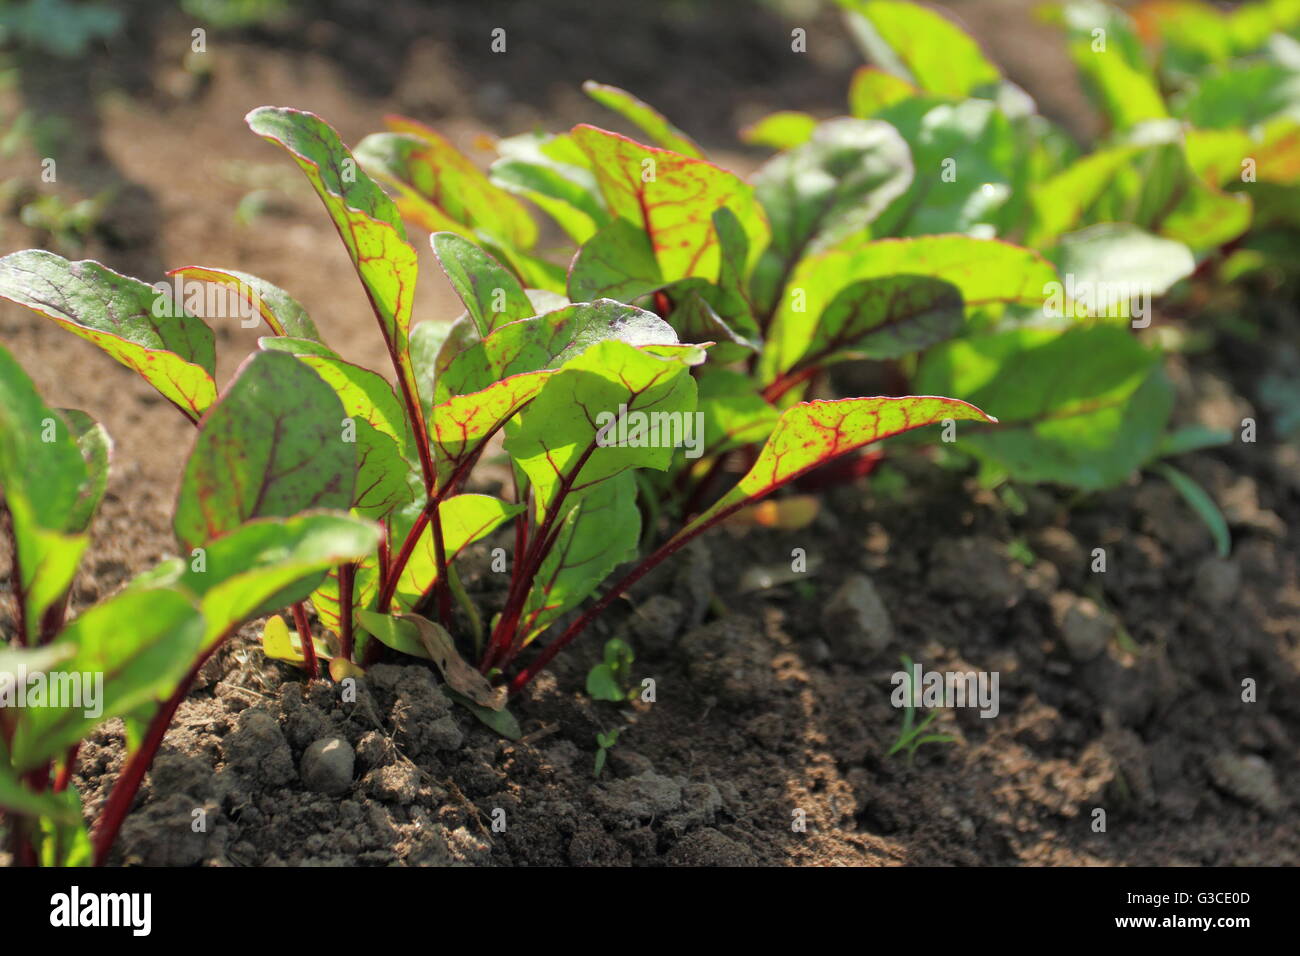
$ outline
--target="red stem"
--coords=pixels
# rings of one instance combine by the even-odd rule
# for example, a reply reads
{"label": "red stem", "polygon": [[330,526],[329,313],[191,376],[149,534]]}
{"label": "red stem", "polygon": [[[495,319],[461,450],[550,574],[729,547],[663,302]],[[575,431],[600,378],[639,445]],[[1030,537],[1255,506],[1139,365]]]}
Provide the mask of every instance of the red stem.
{"label": "red stem", "polygon": [[42,616],[39,629],[38,644],[43,645],[47,644],[54,639],[63,627],[70,598],[70,589],[62,594],[57,600],[48,607]]}
{"label": "red stem", "polygon": [[656,307],[661,318],[667,319],[672,311],[672,302],[668,295],[662,290],[659,290],[654,293],[654,299]]}
{"label": "red stem", "polygon": [[12,838],[11,843],[13,850],[15,865],[21,867],[36,867],[39,862],[32,841],[25,831],[27,821],[15,819],[11,822],[12,830]]}
{"label": "red stem", "polygon": [[312,638],[311,632],[303,602],[297,602],[292,607],[292,612],[296,628],[299,635],[305,660],[305,665],[309,679],[316,680],[319,676],[319,665]]}
{"label": "red stem", "polygon": [[[376,609],[385,614],[391,602],[402,573],[411,556],[420,536],[432,515],[436,513],[442,500],[468,472],[468,467],[475,460],[474,456],[467,456],[465,460],[439,489],[431,494],[428,502],[410,529],[396,558],[387,568],[387,575],[385,579],[381,570],[381,587]],[[490,438],[494,431],[483,439],[484,443]]]}
{"label": "red stem", "polygon": [[71,746],[67,752],[62,766],[57,775],[52,790],[56,793],[63,792],[67,787],[73,774],[81,745],[80,741]]}
{"label": "red stem", "polygon": [[[520,671],[509,683],[509,694],[514,695],[530,682],[562,649],[570,643],[600,614],[614,601],[651,570],[703,532],[716,525],[740,509],[763,499],[779,488],[807,473],[811,468],[804,468],[767,487],[759,494],[748,496],[712,514],[705,521],[698,521],[665,543],[625,576],[565,630],[561,636],[543,648],[524,670]],[[820,465],[824,465],[860,448],[860,444],[841,452]]]}
{"label": "red stem", "polygon": [[506,667],[511,661],[510,650],[515,643],[521,613],[536,574],[555,540],[551,529],[564,501],[585,464],[598,446],[593,442],[584,452],[574,467],[565,475],[541,525],[533,535],[526,558],[522,565],[516,565],[511,590],[480,667],[484,674],[494,666]]}
{"label": "red stem", "polygon": [[185,697],[202,667],[226,638],[228,631],[200,656],[171,697],[166,701],[150,721],[140,748],[131,755],[114,785],[100,817],[93,837],[94,865],[100,867],[104,864],[126,816],[180,703]]}
{"label": "red stem", "polygon": [[340,566],[338,576],[340,600],[340,654],[344,660],[352,662],[354,641],[353,620],[354,585],[356,564],[351,561]]}
{"label": "red stem", "polygon": [[812,378],[818,372],[818,366],[810,365],[797,372],[787,373],[777,379],[766,387],[761,396],[770,403],[774,403],[791,389]]}
{"label": "red stem", "polygon": [[440,519],[435,511],[431,519],[437,574],[435,585],[438,602],[439,614],[443,627],[450,630],[452,622],[451,617],[451,603],[445,542]]}
{"label": "red stem", "polygon": [[391,602],[402,573],[411,556],[420,536],[430,519],[432,508],[436,508],[436,500],[431,500],[421,512],[407,535],[397,556],[389,567],[386,581],[381,589],[377,603],[377,609],[381,613],[386,613]]}
{"label": "red stem", "polygon": [[[406,409],[406,414],[416,442],[426,491],[432,493],[436,480],[436,474],[427,427],[415,387],[413,369],[408,376],[410,367],[409,353],[403,362],[385,324],[381,310],[357,264],[357,271],[388,351]],[[343,232],[339,229],[340,238]]]}
{"label": "red stem", "polygon": [[381,537],[378,549],[378,563],[379,589],[381,593],[387,586],[388,575],[391,557],[391,526],[386,522],[381,522]]}
{"label": "red stem", "polygon": [[638,565],[615,585],[591,607],[569,626],[561,636],[547,645],[529,665],[512,679],[509,685],[510,695],[516,694],[525,686],[566,646],[570,643],[601,613],[615,600],[661,562],[679,550],[696,536],[739,508],[739,505],[719,513],[715,518],[684,535],[671,539]]}

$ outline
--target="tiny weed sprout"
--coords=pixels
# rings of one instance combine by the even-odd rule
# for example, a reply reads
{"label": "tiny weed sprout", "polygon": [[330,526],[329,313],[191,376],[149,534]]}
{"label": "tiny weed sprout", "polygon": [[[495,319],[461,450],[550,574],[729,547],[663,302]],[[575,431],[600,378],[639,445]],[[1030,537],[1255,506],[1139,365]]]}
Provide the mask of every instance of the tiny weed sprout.
{"label": "tiny weed sprout", "polygon": [[620,732],[619,728],[606,732],[596,732],[597,751],[594,762],[593,777],[600,778],[607,760],[608,752],[616,745]]}
{"label": "tiny weed sprout", "polygon": [[632,649],[626,642],[618,638],[612,638],[605,644],[602,662],[597,664],[589,671],[586,681],[586,691],[593,699],[621,703],[637,697],[637,690],[630,688],[631,676],[631,667],[635,659]]}
{"label": "tiny weed sprout", "polygon": [[[1260,50],[1243,27],[1215,63],[1202,62],[1176,27],[1152,20],[1178,54],[1151,65],[1126,14],[1100,3],[1066,3],[1060,21],[1110,125],[1099,147],[1086,155],[947,18],[922,6],[891,0],[840,0],[852,34],[873,61],[853,75],[848,115],[825,120],[784,110],[746,130],[748,141],[776,150],[748,180],[710,160],[703,147],[649,105],[617,87],[588,82],[588,95],[640,133],[634,138],[590,125],[503,138],[486,173],[423,123],[396,115],[350,150],[320,116],[290,108],[260,107],[245,122],[301,170],[334,226],[365,293],[388,366],[373,370],[338,352],[290,291],[233,268],[186,264],[154,284],[35,248],[0,257],[0,295],[90,342],[145,380],[194,427],[171,520],[178,553],[73,617],[68,599],[108,477],[113,442],[85,411],[50,408],[11,354],[0,346],[0,489],[12,563],[13,624],[0,651],[0,696],[58,687],[35,704],[0,707],[0,799],[15,860],[23,864],[103,864],[177,708],[203,665],[238,628],[261,620],[265,655],[299,666],[310,679],[359,679],[387,650],[430,662],[454,700],[506,738],[522,736],[509,702],[644,576],[704,532],[737,515],[756,523],[812,521],[817,500],[792,495],[752,508],[794,482],[803,490],[862,477],[891,456],[928,455],[1023,503],[1016,486],[1049,482],[1087,493],[1115,486],[1146,467],[1170,481],[1229,549],[1228,528],[1208,494],[1165,459],[1226,439],[1203,429],[1170,429],[1175,400],[1152,319],[1161,297],[1199,269],[1233,277],[1274,267],[1254,222],[1251,192],[1294,187],[1296,125],[1282,95],[1287,80],[1231,59]],[[72,780],[81,740],[108,717],[125,721],[129,753],[99,817],[87,828]],[[612,638],[585,683],[597,701],[635,700],[632,647]],[[456,316],[415,316],[418,246],[427,242],[464,311]],[[217,382],[213,311],[267,332],[226,382]],[[460,579],[471,547],[501,543],[498,593],[474,600]],[[891,754],[949,740],[908,707]],[[870,370],[881,394],[844,397],[840,377],[849,361]],[[504,454],[506,481],[496,494],[475,468]],[[597,734],[596,777],[619,734]],[[1097,28],[1111,37],[1107,53],[1085,50]],[[1250,180],[1229,158],[1251,154]],[[1276,96],[1244,95],[1266,79]]]}
{"label": "tiny weed sprout", "polygon": [[955,736],[944,733],[926,733],[927,728],[938,718],[940,711],[933,710],[917,723],[916,718],[916,707],[913,701],[919,699],[919,690],[913,677],[913,662],[909,655],[900,655],[900,661],[903,666],[904,684],[904,701],[902,726],[896,740],[887,752],[887,756],[893,756],[900,752],[906,753],[908,764],[912,763],[919,748],[928,743],[949,743],[958,740]]}

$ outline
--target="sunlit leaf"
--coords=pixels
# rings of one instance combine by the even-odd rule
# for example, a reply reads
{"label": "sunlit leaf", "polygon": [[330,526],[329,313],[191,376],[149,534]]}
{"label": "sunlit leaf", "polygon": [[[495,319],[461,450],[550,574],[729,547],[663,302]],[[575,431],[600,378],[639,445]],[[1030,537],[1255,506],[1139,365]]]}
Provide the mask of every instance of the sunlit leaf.
{"label": "sunlit leaf", "polygon": [[31,249],[0,257],[0,295],[49,318],[63,328],[97,345],[120,363],[137,372],[188,417],[195,421],[216,398],[214,337],[212,332],[203,322],[185,312],[181,304],[141,281],[119,274],[91,260],[71,262],[45,250]]}
{"label": "sunlit leaf", "polygon": [[179,541],[191,548],[230,531],[252,517],[286,517],[311,508],[347,509],[352,503],[357,461],[356,445],[344,440],[343,407],[334,391],[315,371],[293,356],[275,351],[256,353],[244,363],[230,387],[204,419],[183,475],[174,526]]}

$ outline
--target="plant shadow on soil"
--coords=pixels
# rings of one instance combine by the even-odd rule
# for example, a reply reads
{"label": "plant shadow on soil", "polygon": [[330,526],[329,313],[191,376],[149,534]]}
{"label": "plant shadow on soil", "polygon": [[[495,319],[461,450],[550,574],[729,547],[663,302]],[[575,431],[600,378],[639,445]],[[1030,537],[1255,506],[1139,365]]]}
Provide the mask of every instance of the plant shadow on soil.
{"label": "plant shadow on soil", "polygon": [[[448,703],[425,664],[393,661],[372,670],[350,704],[328,682],[306,686],[295,669],[263,659],[250,626],[211,663],[180,712],[121,837],[113,862],[180,865],[355,864],[1296,864],[1300,859],[1294,795],[1300,792],[1300,540],[1300,453],[1265,427],[1259,441],[1178,459],[1226,510],[1236,545],[1226,561],[1171,488],[1151,476],[1076,504],[1063,493],[1031,488],[1020,516],[964,478],[923,462],[898,462],[907,480],[893,497],[858,486],[831,489],[815,525],[802,532],[716,531],[645,580],[516,703],[526,740],[506,742]],[[149,226],[97,236],[86,253],[146,279],[185,260],[252,269],[300,296],[335,346],[380,368],[382,357],[362,296],[314,199],[294,193],[254,229],[235,228],[229,214],[249,184],[223,177],[218,159],[270,166],[278,160],[238,122],[246,108],[272,100],[317,109],[354,141],[392,108],[447,122],[467,141],[466,113],[507,131],[595,116],[564,76],[571,102],[538,82],[538,62],[511,58],[503,85],[427,77],[497,11],[486,9],[423,42],[404,42],[393,66],[366,73],[366,44],[342,17],[296,55],[272,55],[281,35],[255,33],[226,48],[208,87],[172,93],[173,54],[151,60],[153,110],[109,105],[90,140],[125,181],[148,184],[137,212]],[[175,549],[167,521],[191,431],[142,383],[85,344],[19,310],[0,311],[0,334],[52,402],[93,412],[117,439],[114,475],[72,603],[81,610]],[[660,64],[575,70],[630,87],[698,134],[738,118],[697,93],[706,79],[718,105],[747,82],[768,109],[839,103],[850,64],[795,75],[772,66],[720,28],[696,41],[732,57],[667,85],[649,82]],[[901,724],[889,680],[904,652],[930,670],[996,670],[1000,676],[1000,716],[947,711],[934,726],[959,742],[921,747],[914,762],[887,755]],[[1276,367],[1278,349],[1240,343],[1173,368],[1183,420],[1230,426],[1255,413],[1256,381]],[[583,676],[615,633],[635,647],[637,677],[655,678],[657,703],[619,708],[583,694]],[[122,763],[121,725],[110,722],[83,748],[77,782],[93,818]],[[788,564],[792,548],[805,548],[815,569],[798,585],[743,592],[745,568]],[[501,597],[481,545],[466,583],[490,606]],[[1298,316],[1290,305],[1264,322],[1262,341],[1293,341]],[[225,379],[255,335],[219,327]],[[427,279],[417,309],[422,316],[455,315],[453,299]],[[403,2],[391,32],[415,37],[433,13]],[[595,732],[624,727],[601,778],[594,780]],[[532,27],[551,44],[593,34],[599,24],[575,18],[565,32]],[[671,19],[645,33],[650,50],[673,39]],[[205,186],[200,201],[180,173],[190,162]],[[1092,548],[1107,549],[1107,573],[1089,573]],[[1258,703],[1241,702],[1242,679],[1257,681]],[[1107,810],[1107,832],[1092,831],[1094,809]],[[0,628],[10,628],[10,601],[0,599]],[[1124,626],[1122,639],[1109,635],[1108,613]],[[173,20],[158,36],[187,37]]]}

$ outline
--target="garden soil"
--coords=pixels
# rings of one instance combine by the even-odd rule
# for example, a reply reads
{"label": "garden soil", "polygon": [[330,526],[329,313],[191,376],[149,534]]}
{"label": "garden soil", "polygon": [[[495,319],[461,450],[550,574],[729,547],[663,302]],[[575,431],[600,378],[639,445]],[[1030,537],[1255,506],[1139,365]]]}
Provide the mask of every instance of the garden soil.
{"label": "garden soil", "polygon": [[[1246,416],[1260,421],[1258,440],[1178,459],[1222,506],[1234,534],[1231,556],[1218,558],[1210,535],[1165,480],[1147,473],[1116,490],[1087,497],[1034,488],[1009,501],[926,458],[891,459],[889,479],[829,487],[813,525],[795,532],[732,525],[707,536],[645,580],[513,704],[525,737],[505,741],[447,699],[430,667],[394,658],[370,670],[353,699],[261,654],[257,624],[245,628],[205,668],[166,738],[113,856],[114,863],[165,865],[740,865],[1216,865],[1300,863],[1300,447],[1280,440],[1276,384],[1297,380],[1296,305],[1262,296],[1233,303],[1258,331],[1172,363],[1181,420],[1237,428]],[[453,15],[396,2],[385,30],[401,54],[385,62],[384,29],[360,30],[368,5],[333,3],[336,21],[297,39],[273,32],[209,41],[210,73],[184,69],[190,24],[173,15],[133,22],[135,47],[25,80],[5,98],[70,116],[77,140],[60,155],[59,174],[84,195],[114,189],[114,212],[82,253],[153,281],[167,268],[194,263],[247,269],[291,290],[339,350],[383,369],[378,336],[339,242],[292,164],[241,125],[245,111],[264,102],[313,109],[353,142],[378,126],[383,112],[406,111],[432,122],[479,160],[478,136],[604,118],[575,91],[587,75],[625,85],[662,107],[731,166],[754,168],[729,131],[771,108],[834,108],[856,60],[834,19],[810,18],[810,59],[789,63],[787,21],[720,2],[706,26],[679,21],[675,5],[554,4],[567,12],[511,27],[515,54],[492,59],[486,41],[499,5],[477,4]],[[72,601],[83,609],[176,549],[168,521],[193,430],[145,384],[88,345],[19,309],[0,309],[0,335],[52,404],[91,411],[116,439],[113,476]],[[890,755],[903,723],[890,698],[903,653],[930,670],[997,672],[1000,712],[948,709],[926,730],[952,738]],[[1011,34],[1027,3],[954,4],[1007,69],[1078,134],[1089,131],[1076,91],[1047,78],[1066,69],[1042,37]],[[635,681],[653,680],[654,703],[593,703],[583,677],[611,635],[633,645]],[[110,721],[83,747],[75,781],[93,819],[123,763],[122,725]],[[454,316],[459,310],[425,249],[416,318]],[[255,345],[256,331],[218,326],[221,381]],[[466,585],[487,607],[502,597],[483,544],[472,554]],[[41,243],[43,237],[7,218],[5,250]],[[621,731],[600,776],[594,774],[597,732]],[[31,156],[4,160],[4,174],[35,179]],[[249,192],[260,197],[251,225],[233,215]],[[807,556],[807,573],[786,575],[797,548]],[[8,592],[8,554],[0,554],[0,591]],[[6,592],[0,627],[13,627]],[[1181,314],[1156,320],[1180,329]]]}

